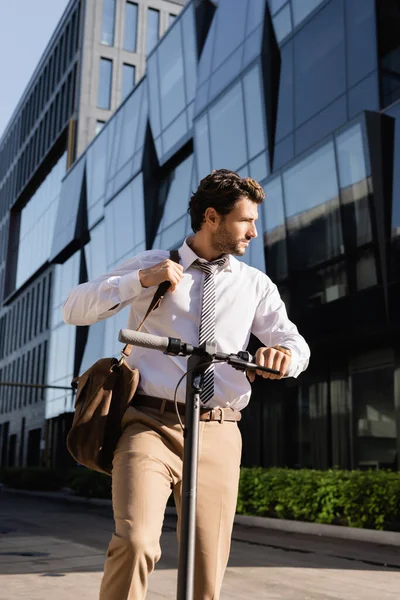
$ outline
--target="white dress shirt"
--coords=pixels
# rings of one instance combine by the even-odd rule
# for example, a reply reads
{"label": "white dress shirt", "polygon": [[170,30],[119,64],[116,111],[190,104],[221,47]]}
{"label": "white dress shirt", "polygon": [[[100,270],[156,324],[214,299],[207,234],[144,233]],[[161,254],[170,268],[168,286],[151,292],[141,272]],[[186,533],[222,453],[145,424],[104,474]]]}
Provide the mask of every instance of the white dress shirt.
{"label": "white dress shirt", "polygon": [[[280,344],[292,350],[292,361],[287,376],[297,377],[307,367],[310,353],[308,345],[295,326],[288,318],[285,306],[276,287],[266,274],[230,256],[226,264],[218,269],[215,278],[216,324],[215,328],[217,351],[231,354],[246,349],[251,332],[267,347]],[[168,258],[170,252],[161,250],[152,250],[144,252],[122,264],[113,271],[94,280],[80,285],[71,291],[63,307],[63,316],[66,323],[79,326],[88,325],[112,316],[128,305],[130,306],[127,327],[136,330],[142,320],[157,287],[143,288],[139,279],[139,270],[148,268]],[[198,341],[204,273],[191,265],[198,257],[185,242],[179,250],[183,274],[182,278],[175,292],[166,294],[160,307],[150,314],[141,331],[161,336],[175,337],[196,346]],[[128,361],[128,365],[138,367],[140,374],[139,388],[144,394],[173,400],[176,385],[186,370],[187,358],[170,356],[157,351],[134,347]],[[214,396],[207,405],[211,407],[230,407],[241,410],[249,403],[251,387],[244,373],[236,370],[226,364],[215,364]],[[186,380],[178,388],[177,399],[181,402],[185,401]]]}

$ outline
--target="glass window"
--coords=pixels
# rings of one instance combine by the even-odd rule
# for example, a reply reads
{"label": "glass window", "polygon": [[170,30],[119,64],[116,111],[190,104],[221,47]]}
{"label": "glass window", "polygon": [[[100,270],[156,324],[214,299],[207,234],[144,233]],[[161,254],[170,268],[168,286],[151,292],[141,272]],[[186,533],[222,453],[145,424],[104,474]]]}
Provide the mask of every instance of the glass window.
{"label": "glass window", "polygon": [[86,153],[86,177],[88,214],[89,228],[103,216],[104,208],[104,200],[108,160],[109,146],[109,136],[111,121],[104,130],[100,132],[93,144],[91,144]]}
{"label": "glass window", "polygon": [[170,14],[169,13],[168,20],[168,27],[169,27],[174,23],[176,19],[176,15]]}
{"label": "glass window", "polygon": [[293,42],[291,40],[281,48],[281,68],[279,86],[279,91],[277,117],[276,136],[276,141],[280,140],[291,133],[294,127],[293,98]]}
{"label": "glass window", "polygon": [[161,132],[160,97],[159,87],[158,66],[158,53],[154,53],[147,61],[147,74],[146,78],[149,96],[149,107],[151,127],[154,138],[158,138]]}
{"label": "glass window", "polygon": [[344,261],[338,263],[328,267],[324,267],[315,271],[302,273],[295,283],[293,291],[293,295],[299,307],[311,309],[323,304],[329,303],[347,295],[348,291],[347,282],[346,267]]}
{"label": "glass window", "polygon": [[273,24],[277,41],[280,42],[288,35],[292,32],[292,24],[290,6],[288,3],[282,10],[273,17]]}
{"label": "glass window", "polygon": [[200,180],[211,172],[210,143],[208,121],[207,113],[195,123],[194,141],[195,141],[197,167],[199,178]]}
{"label": "glass window", "polygon": [[247,15],[246,32],[246,36],[249,34],[262,23],[264,23],[265,10],[266,0],[254,0],[247,3]]}
{"label": "glass window", "polygon": [[194,6],[192,4],[185,12],[182,18],[182,27],[181,27],[183,43],[183,53],[185,77],[186,101],[188,103],[192,102],[195,98],[197,81],[197,66],[198,62],[197,55],[195,20]]}
{"label": "glass window", "polygon": [[383,366],[371,370],[352,373],[352,384],[353,406],[355,425],[355,436],[356,466],[364,468],[397,468],[397,436],[394,388],[394,373],[393,366]]}
{"label": "glass window", "polygon": [[368,190],[367,174],[364,151],[361,125],[359,123],[336,137],[336,143],[339,177],[344,223],[349,230],[353,244],[360,245],[370,242],[372,238],[372,232],[370,216]]}
{"label": "glass window", "polygon": [[23,209],[21,215],[16,283],[18,289],[32,274],[48,260],[50,255],[63,178],[66,172],[66,152],[59,160]]}
{"label": "glass window", "polygon": [[338,97],[345,93],[346,87],[344,18],[342,3],[330,2],[294,36],[294,82],[296,127],[311,117]]}
{"label": "glass window", "polygon": [[97,120],[96,123],[96,127],[95,134],[98,135],[104,127],[105,121],[99,120]]}
{"label": "glass window", "polygon": [[100,59],[99,74],[98,98],[97,107],[105,109],[110,109],[111,99],[112,70],[112,60],[102,58]]}
{"label": "glass window", "polygon": [[242,88],[240,81],[214,104],[209,113],[212,161],[212,168],[224,168],[237,169],[247,162],[246,141],[244,118],[244,110]]}
{"label": "glass window", "polygon": [[58,207],[50,256],[50,260],[52,260],[71,243],[76,239],[76,230],[77,220],[84,177],[86,158],[84,154],[72,167],[63,181],[61,189],[60,199]]}
{"label": "glass window", "polygon": [[264,118],[265,103],[263,100],[263,92],[260,79],[260,71],[258,65],[249,72],[243,77],[245,106],[246,116],[246,127],[249,157],[252,158],[266,148],[266,142]]}
{"label": "glass window", "polygon": [[115,17],[115,0],[103,0],[103,11],[102,20],[101,39],[101,43],[111,46],[115,45],[114,44],[114,39]]}
{"label": "glass window", "polygon": [[184,82],[184,64],[180,28],[177,27],[166,36],[157,52],[159,64],[161,103],[162,129],[166,127],[182,112],[186,105]]}
{"label": "glass window", "polygon": [[148,7],[147,16],[147,28],[146,51],[147,56],[151,52],[156,45],[159,39],[159,19],[160,15],[159,11]]}
{"label": "glass window", "polygon": [[108,175],[107,198],[111,197],[133,174],[134,165],[132,159],[135,153],[142,149],[144,142],[144,124],[147,118],[147,98],[146,87],[142,81],[131,95],[113,120],[115,124],[115,134],[110,145],[111,152],[108,167]]}
{"label": "glass window", "polygon": [[302,0],[299,2],[298,0],[294,0],[292,2],[293,18],[295,27],[300,24],[317,6],[324,0]]}
{"label": "glass window", "polygon": [[380,108],[379,93],[378,71],[376,71],[348,90],[348,103],[349,117],[351,118],[357,115],[361,112],[367,110],[375,111],[379,112]]}
{"label": "glass window", "polygon": [[124,41],[124,49],[131,52],[136,52],[137,40],[137,30],[138,8],[138,4],[131,2],[126,2],[125,9],[125,18]]}
{"label": "glass window", "polygon": [[92,280],[98,277],[107,271],[106,248],[107,248],[105,236],[105,230],[104,221],[103,221],[90,231],[90,242],[84,247],[88,276],[88,280]]}
{"label": "glass window", "polygon": [[268,0],[269,2],[270,10],[272,15],[273,15],[281,9],[283,5],[288,1],[286,0]]}
{"label": "glass window", "polygon": [[285,207],[287,218],[287,227],[289,235],[290,260],[293,268],[303,269],[338,256],[344,252],[341,224],[339,211],[338,186],[333,143],[329,143],[285,171],[283,175]]}
{"label": "glass window", "polygon": [[127,64],[123,64],[122,81],[122,96],[121,100],[124,100],[130,92],[135,86],[135,66]]}
{"label": "glass window", "polygon": [[363,2],[345,2],[346,20],[346,52],[348,68],[348,83],[349,87],[362,79],[371,72],[377,69],[377,58],[378,54],[376,44],[377,39],[376,30],[375,7],[375,0],[363,0]]}
{"label": "glass window", "polygon": [[286,234],[285,218],[281,177],[277,177],[267,182],[263,187],[267,196],[261,206],[262,210],[264,229],[264,241],[267,252],[266,260],[267,272],[270,277],[276,281],[282,281],[288,276],[287,257]]}
{"label": "glass window", "polygon": [[357,284],[357,289],[362,290],[377,285],[377,281],[376,262],[374,254],[372,248],[364,249],[361,254],[357,258],[356,272]]}
{"label": "glass window", "polygon": [[111,203],[106,206],[105,213],[106,239],[110,241],[110,253],[106,258],[108,262],[107,268],[111,268],[125,259],[132,255],[145,250],[145,232],[144,209],[143,186],[142,176],[140,174],[116,196]]}
{"label": "glass window", "polygon": [[[245,35],[246,15],[248,3],[241,0],[222,0],[219,5],[216,15],[216,34],[213,55],[213,71],[222,64],[230,55],[234,51],[243,43]],[[241,65],[237,67],[239,73]]]}
{"label": "glass window", "polygon": [[163,214],[153,246],[160,248],[168,249],[183,239],[187,223],[187,210],[189,198],[191,190],[193,155],[191,155],[179,165],[164,183],[168,193]]}
{"label": "glass window", "polygon": [[295,146],[296,154],[299,154],[310,147],[347,122],[347,108],[346,95],[344,94],[323,109],[295,130]]}

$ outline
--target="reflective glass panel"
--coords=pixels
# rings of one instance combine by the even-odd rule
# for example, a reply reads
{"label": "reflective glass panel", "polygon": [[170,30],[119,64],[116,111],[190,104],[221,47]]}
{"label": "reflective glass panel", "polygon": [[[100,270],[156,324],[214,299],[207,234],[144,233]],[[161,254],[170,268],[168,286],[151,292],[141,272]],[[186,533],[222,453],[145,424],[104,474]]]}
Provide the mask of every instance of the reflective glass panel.
{"label": "reflective glass panel", "polygon": [[108,124],[106,128],[100,132],[98,136],[88,149],[86,154],[87,166],[86,172],[87,194],[87,199],[89,226],[90,228],[103,214],[103,204],[105,192],[108,161],[110,124]]}
{"label": "reflective glass panel", "polygon": [[111,97],[112,69],[112,60],[101,58],[99,68],[99,79],[98,96],[97,107],[105,109],[110,109]]}
{"label": "reflective glass panel", "polygon": [[107,271],[106,248],[105,227],[103,221],[90,231],[90,242],[84,247],[88,276],[88,280],[92,280],[98,277]]}
{"label": "reflective glass panel", "polygon": [[246,127],[249,157],[252,158],[265,149],[266,145],[265,125],[264,116],[265,104],[263,100],[264,94],[261,86],[260,75],[260,71],[258,65],[249,72],[243,77],[245,106],[246,116]]}
{"label": "reflective glass panel", "polygon": [[191,191],[190,187],[192,178],[193,155],[191,155],[176,168],[169,178],[169,186],[167,199],[165,205],[163,214],[153,246],[166,249],[171,248],[173,244],[179,241],[183,238],[185,231],[189,198]]}
{"label": "reflective glass panel", "polygon": [[340,187],[345,222],[347,227],[351,226],[355,233],[357,245],[361,245],[372,240],[372,234],[369,205],[367,175],[364,152],[361,124],[357,124],[341,134],[336,139],[336,144]]}
{"label": "reflective glass panel", "polygon": [[266,265],[268,275],[274,280],[280,281],[286,278],[288,274],[287,257],[286,230],[281,177],[276,177],[266,183],[263,187],[267,196],[261,206],[262,210],[264,230],[264,242],[267,250]]}
{"label": "reflective glass panel", "polygon": [[170,14],[168,16],[168,26],[170,26],[174,23],[176,19],[176,15]]}
{"label": "reflective glass panel", "polygon": [[[220,0],[218,8],[216,12],[216,24],[217,28],[213,54],[213,70],[223,63],[236,48],[243,43],[245,34],[247,3],[242,0]],[[238,73],[242,65],[238,64]]]}
{"label": "reflective glass panel", "polygon": [[64,153],[22,211],[21,216],[16,284],[18,289],[32,274],[48,260],[51,249],[63,178],[66,171],[66,153]]}
{"label": "reflective glass panel", "polygon": [[115,45],[114,44],[114,39],[115,17],[115,0],[103,0],[102,30],[101,31],[101,43],[111,46]]}
{"label": "reflective glass panel", "polygon": [[184,68],[180,27],[177,27],[166,36],[157,52],[159,63],[161,102],[162,128],[167,127],[185,107]]}
{"label": "reflective glass panel", "polygon": [[323,2],[323,0],[292,0],[292,5],[294,25],[296,26],[300,24],[317,6]]}
{"label": "reflective glass panel", "polygon": [[348,103],[349,117],[351,118],[366,110],[376,111],[380,111],[379,89],[378,71],[375,71],[357,84],[348,91]]}
{"label": "reflective glass panel", "polygon": [[293,268],[304,268],[330,259],[344,252],[339,208],[338,187],[333,143],[329,143],[288,169],[283,174],[284,196],[290,247],[290,260]]}
{"label": "reflective glass panel", "polygon": [[77,220],[84,176],[86,158],[84,154],[73,166],[69,171],[62,184],[60,198],[54,230],[50,255],[50,259],[53,259],[71,243],[75,240]]}
{"label": "reflective glass panel", "polygon": [[281,68],[279,86],[276,135],[276,141],[280,140],[291,133],[294,127],[293,86],[293,43],[291,40],[281,48]]}
{"label": "reflective glass panel", "polygon": [[240,81],[219,100],[213,105],[209,112],[212,160],[212,168],[226,168],[234,170],[247,162],[246,141],[244,118],[244,112],[242,88]]}
{"label": "reflective glass panel", "polygon": [[291,33],[292,29],[291,13],[289,4],[287,4],[282,10],[273,17],[273,24],[277,41],[280,42]]}
{"label": "reflective glass panel", "polygon": [[[47,384],[69,387],[73,376],[76,330],[75,328],[65,324],[62,317],[62,306],[71,290],[78,284],[80,259],[80,251],[61,265],[56,265],[54,275],[54,281],[52,301],[52,311],[49,358],[47,380]],[[51,418],[73,409],[73,395],[68,390],[48,389],[46,393],[46,418]]]}
{"label": "reflective glass panel", "polygon": [[252,0],[249,2],[247,2],[247,13],[246,32],[246,36],[251,33],[254,29],[264,22],[266,0]]}
{"label": "reflective glass panel", "polygon": [[126,182],[133,173],[132,159],[135,152],[140,150],[143,146],[144,142],[144,129],[138,125],[147,119],[147,97],[146,88],[143,81],[135,90],[114,118],[115,128],[115,134],[111,149],[108,178],[107,199],[120,188],[122,184]]}
{"label": "reflective glass panel", "polygon": [[138,7],[137,3],[130,2],[126,2],[125,9],[125,19],[124,42],[124,49],[132,52],[136,52],[137,38],[137,29]]}
{"label": "reflective glass panel", "polygon": [[110,243],[110,255],[107,255],[108,269],[123,261],[124,259],[145,249],[145,232],[144,209],[143,186],[142,176],[139,175],[117,195],[115,199],[106,206],[105,213],[106,236]]}
{"label": "reflective glass panel", "polygon": [[159,39],[159,18],[160,14],[159,11],[148,7],[147,14],[147,28],[146,47],[146,51],[147,55],[151,52],[157,43]]}
{"label": "reflective glass panel", "polygon": [[375,0],[364,0],[361,2],[345,2],[346,20],[346,41],[347,47],[346,51],[348,70],[348,83],[349,87],[360,80],[373,71],[377,69],[377,59],[378,53],[376,43],[377,39],[376,30],[375,7]]}
{"label": "reflective glass panel", "polygon": [[184,63],[186,98],[186,102],[189,103],[193,101],[195,97],[197,80],[197,50],[196,37],[195,22],[194,7],[192,4],[185,12],[182,18],[181,29],[184,53],[183,54]]}
{"label": "reflective glass panel", "polygon": [[395,382],[393,365],[387,364],[383,367],[375,364],[368,369],[352,374],[353,415],[355,426],[355,433],[354,446],[356,467],[364,469],[384,469],[389,468],[397,471],[397,460],[398,450],[397,443],[398,435],[397,431],[394,381]]}
{"label": "reflective glass panel", "polygon": [[338,97],[345,93],[346,87],[344,19],[342,3],[330,2],[294,36],[294,59],[295,105],[296,127],[311,117]]}
{"label": "reflective glass panel", "polygon": [[135,85],[135,66],[127,64],[123,64],[122,81],[122,94],[121,101],[124,100],[134,87]]}
{"label": "reflective glass panel", "polygon": [[205,176],[210,173],[211,169],[210,142],[209,135],[208,116],[206,114],[195,123],[195,127],[194,140],[195,142],[197,167],[199,179],[201,179]]}
{"label": "reflective glass panel", "polygon": [[377,285],[377,281],[376,262],[374,254],[372,249],[368,248],[363,250],[361,254],[357,259],[356,271],[357,281],[357,289],[361,290]]}
{"label": "reflective glass panel", "polygon": [[273,15],[281,9],[282,7],[288,0],[268,0],[271,14]]}
{"label": "reflective glass panel", "polygon": [[[148,87],[149,107],[151,127],[154,138],[157,138],[161,132],[161,126],[160,103],[159,99],[160,97],[158,70],[158,52],[152,54],[147,61],[147,75],[146,80]],[[157,154],[161,157],[161,152]]]}

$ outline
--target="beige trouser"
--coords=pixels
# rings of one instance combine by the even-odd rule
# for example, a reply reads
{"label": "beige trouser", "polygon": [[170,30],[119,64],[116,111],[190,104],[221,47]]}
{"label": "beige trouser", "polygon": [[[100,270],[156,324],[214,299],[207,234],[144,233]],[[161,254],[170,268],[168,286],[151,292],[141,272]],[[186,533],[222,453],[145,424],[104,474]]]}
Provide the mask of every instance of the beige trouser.
{"label": "beige trouser", "polygon": [[[109,544],[100,593],[100,600],[145,600],[149,577],[161,555],[160,539],[166,504],[172,487],[178,514],[178,541],[182,480],[183,436],[177,416],[173,413],[160,414],[159,409],[129,407],[123,418],[123,432],[114,455],[112,478],[115,532]],[[241,434],[236,422],[200,421],[196,529],[194,600],[218,600],[229,555],[233,522],[236,508],[241,450]]]}

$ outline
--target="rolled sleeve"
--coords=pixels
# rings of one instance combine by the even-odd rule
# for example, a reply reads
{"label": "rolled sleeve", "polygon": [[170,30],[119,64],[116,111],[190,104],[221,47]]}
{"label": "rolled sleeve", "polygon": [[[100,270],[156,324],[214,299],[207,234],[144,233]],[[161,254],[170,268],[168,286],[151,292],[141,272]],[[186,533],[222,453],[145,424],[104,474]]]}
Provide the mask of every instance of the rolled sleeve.
{"label": "rolled sleeve", "polygon": [[251,332],[267,347],[278,345],[282,345],[290,350],[292,354],[292,360],[289,368],[286,377],[298,377],[307,367],[309,363],[310,351],[309,347],[305,340],[298,330],[294,323],[288,318],[285,305],[281,298],[276,286],[268,277],[264,276],[264,290],[260,293],[261,297],[253,322]]}

